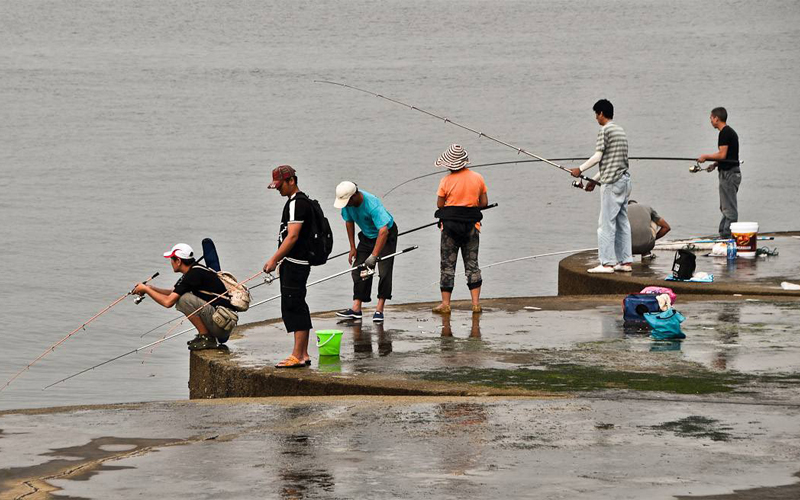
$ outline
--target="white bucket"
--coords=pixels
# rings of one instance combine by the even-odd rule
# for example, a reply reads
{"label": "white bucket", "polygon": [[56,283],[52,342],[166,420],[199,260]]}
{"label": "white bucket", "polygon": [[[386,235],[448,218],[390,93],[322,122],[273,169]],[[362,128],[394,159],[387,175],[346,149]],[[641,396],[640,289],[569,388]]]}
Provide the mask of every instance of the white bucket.
{"label": "white bucket", "polygon": [[731,224],[731,228],[732,238],[736,241],[737,253],[737,257],[750,258],[755,258],[757,246],[758,226],[758,222],[736,222]]}

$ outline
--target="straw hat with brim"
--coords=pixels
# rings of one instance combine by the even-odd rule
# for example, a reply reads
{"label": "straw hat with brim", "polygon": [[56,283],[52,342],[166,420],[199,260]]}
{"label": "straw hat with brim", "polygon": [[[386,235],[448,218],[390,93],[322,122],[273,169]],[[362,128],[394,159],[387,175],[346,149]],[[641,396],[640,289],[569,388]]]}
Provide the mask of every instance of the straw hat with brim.
{"label": "straw hat with brim", "polygon": [[444,167],[454,171],[464,168],[469,162],[469,158],[467,153],[460,144],[453,144],[436,160],[435,165],[437,167]]}

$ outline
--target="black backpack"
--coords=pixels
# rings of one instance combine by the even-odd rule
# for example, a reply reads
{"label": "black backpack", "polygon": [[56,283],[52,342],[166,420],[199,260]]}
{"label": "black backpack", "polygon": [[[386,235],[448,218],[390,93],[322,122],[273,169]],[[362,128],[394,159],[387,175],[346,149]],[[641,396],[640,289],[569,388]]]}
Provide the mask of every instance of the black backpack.
{"label": "black backpack", "polygon": [[333,247],[333,234],[328,220],[325,216],[323,211],[318,201],[309,198],[303,193],[299,196],[308,201],[313,215],[310,222],[309,239],[307,243],[309,265],[318,266],[326,263]]}
{"label": "black backpack", "polygon": [[696,268],[696,257],[694,253],[684,249],[681,249],[676,252],[672,269],[674,278],[682,280],[687,280],[691,279]]}

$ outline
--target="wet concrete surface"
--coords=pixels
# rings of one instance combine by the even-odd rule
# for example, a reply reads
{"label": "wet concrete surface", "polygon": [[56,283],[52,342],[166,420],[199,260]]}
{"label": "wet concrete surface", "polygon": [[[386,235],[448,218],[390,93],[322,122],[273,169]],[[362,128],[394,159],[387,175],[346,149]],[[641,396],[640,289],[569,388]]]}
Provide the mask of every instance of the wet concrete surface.
{"label": "wet concrete surface", "polygon": [[[0,478],[1,498],[51,499],[48,488],[62,498],[102,499],[109,498],[483,498],[501,495],[506,498],[655,498],[723,494],[746,490],[736,498],[797,498],[769,496],[769,492],[796,492],[800,445],[797,425],[800,407],[593,399],[541,400],[534,399],[345,397],[341,398],[300,398],[236,399],[0,413]],[[758,496],[748,495],[747,490],[766,487]]]}
{"label": "wet concrete surface", "polygon": [[800,236],[796,233],[776,233],[775,240],[759,242],[780,253],[776,256],[760,256],[752,259],[740,258],[730,261],[725,257],[710,256],[710,248],[697,248],[693,250],[696,256],[696,272],[704,272],[715,275],[713,283],[702,283],[666,281],[665,277],[671,275],[674,256],[676,251],[675,245],[670,242],[665,243],[670,249],[656,248],[653,253],[658,258],[643,263],[637,258],[632,267],[633,273],[589,274],[586,270],[597,265],[597,251],[574,254],[559,262],[559,295],[626,293],[634,293],[648,285],[668,286],[680,293],[705,294],[726,294],[800,296],[800,291],[784,290],[780,284],[785,281],[800,284]]}
{"label": "wet concrete surface", "polygon": [[[331,313],[317,315],[312,319],[316,330],[335,329],[343,331],[340,357],[319,357],[312,346],[313,371],[350,375],[378,373],[412,374],[416,372],[466,367],[505,369],[540,366],[544,364],[569,363],[631,369],[679,371],[697,367],[718,372],[732,371],[751,374],[800,372],[800,337],[797,333],[800,322],[800,302],[749,298],[733,298],[726,300],[698,300],[688,297],[679,297],[675,307],[687,318],[682,327],[688,338],[681,342],[659,342],[651,339],[645,330],[627,327],[622,320],[620,297],[589,297],[553,300],[542,298],[488,301],[483,314],[473,315],[467,311],[455,310],[451,316],[436,316],[424,305],[406,305],[388,309],[386,324],[363,321],[341,320]],[[229,342],[230,353],[237,364],[255,368],[274,365],[291,351],[292,341],[280,322],[253,324],[244,329],[243,336]]]}

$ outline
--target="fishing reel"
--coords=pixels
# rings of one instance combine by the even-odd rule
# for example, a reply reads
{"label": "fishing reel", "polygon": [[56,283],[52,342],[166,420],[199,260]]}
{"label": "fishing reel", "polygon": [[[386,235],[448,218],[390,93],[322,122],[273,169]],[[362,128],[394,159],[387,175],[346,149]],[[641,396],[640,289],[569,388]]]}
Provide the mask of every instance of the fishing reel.
{"label": "fishing reel", "polygon": [[141,303],[146,297],[146,295],[139,295],[135,297],[134,300],[135,305],[137,305]]}
{"label": "fishing reel", "polygon": [[701,164],[697,163],[696,163],[689,168],[690,173],[697,173],[705,169],[699,165]]}
{"label": "fishing reel", "polygon": [[271,273],[266,273],[266,276],[264,276],[263,282],[268,285],[271,285],[274,281],[278,279],[278,276],[276,276]]}
{"label": "fishing reel", "polygon": [[577,179],[579,180],[575,180],[571,183],[572,187],[574,187],[580,189],[585,189],[582,179]]}
{"label": "fishing reel", "polygon": [[375,268],[369,269],[371,268],[363,267],[365,268],[361,270],[359,274],[362,281],[369,279],[374,275],[376,271]]}

